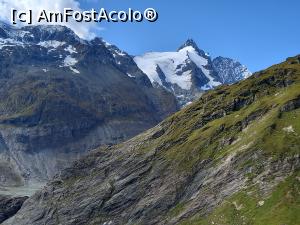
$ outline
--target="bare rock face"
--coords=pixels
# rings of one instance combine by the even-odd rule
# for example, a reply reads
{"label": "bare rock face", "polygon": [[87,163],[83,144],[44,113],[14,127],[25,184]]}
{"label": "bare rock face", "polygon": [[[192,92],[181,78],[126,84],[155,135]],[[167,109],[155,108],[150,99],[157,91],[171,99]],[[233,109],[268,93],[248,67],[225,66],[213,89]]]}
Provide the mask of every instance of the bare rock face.
{"label": "bare rock face", "polygon": [[[300,131],[299,122],[300,114],[298,102],[300,94],[300,68],[298,64],[288,64],[291,59],[286,62],[268,69],[232,86],[224,86],[203,95],[198,101],[167,119],[155,127],[119,145],[97,149],[79,160],[56,176],[48,185],[25,202],[21,210],[10,221],[3,224],[34,225],[44,224],[85,225],[107,224],[116,225],[157,225],[198,224],[211,216],[216,220],[218,209],[224,204],[234,208],[226,214],[221,214],[220,220],[230,224],[242,224],[238,221],[244,221],[249,224],[254,224],[252,216],[247,217],[251,209],[259,211],[266,200],[275,197],[263,209],[276,214],[276,219],[285,224],[293,219],[299,212],[299,202],[293,200],[299,198],[300,141],[299,136]],[[245,195],[246,201],[241,203],[231,199],[236,196]],[[263,217],[264,224],[269,224],[272,219]],[[260,198],[252,200],[253,195]],[[259,216],[266,213],[254,213]],[[244,212],[242,207],[248,207]]]}
{"label": "bare rock face", "polygon": [[153,126],[169,115],[177,110],[176,98],[162,88],[154,88],[145,74],[140,70],[129,55],[99,38],[90,41],[86,41],[79,38],[68,28],[61,26],[36,26],[17,28],[2,24],[0,35],[0,166],[0,186],[7,186],[23,185],[32,182],[45,182],[57,172],[88,151],[102,145],[112,145],[128,139]]}
{"label": "bare rock face", "polygon": [[28,197],[14,197],[4,196],[0,196],[0,223],[4,222],[6,220],[16,214],[19,209],[20,209],[24,202]]}
{"label": "bare rock face", "polygon": [[253,74],[248,70],[246,66],[243,65],[239,62],[235,60],[229,58],[221,57],[220,56],[212,60],[212,65],[214,69],[218,74],[222,83],[225,84],[232,84],[236,82],[247,78]]}

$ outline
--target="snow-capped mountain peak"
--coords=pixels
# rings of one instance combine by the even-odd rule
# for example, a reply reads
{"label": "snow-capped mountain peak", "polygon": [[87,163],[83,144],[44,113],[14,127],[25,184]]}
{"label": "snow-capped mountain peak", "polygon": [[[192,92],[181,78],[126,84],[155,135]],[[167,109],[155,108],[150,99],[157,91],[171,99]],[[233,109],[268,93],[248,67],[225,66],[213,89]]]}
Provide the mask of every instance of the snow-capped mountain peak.
{"label": "snow-capped mountain peak", "polygon": [[209,59],[209,54],[199,48],[195,41],[192,39],[188,39],[184,44],[179,47],[177,51],[179,51],[186,48],[191,48],[189,49],[193,48],[198,54],[199,55],[205,58]]}
{"label": "snow-capped mountain peak", "polygon": [[80,41],[81,42],[83,41],[70,29],[64,26],[58,25],[47,25],[29,26],[25,26],[20,28],[5,23],[0,21],[0,39],[8,39],[12,40],[17,44],[17,42],[21,42],[25,45],[30,44],[36,44],[40,42],[50,41],[67,42],[72,42],[72,43]]}
{"label": "snow-capped mountain peak", "polygon": [[[160,85],[164,85],[164,83],[168,83],[172,86],[172,85],[176,85],[182,89],[186,90],[190,90],[192,87],[192,68],[190,69],[188,68],[189,64],[195,64],[204,74],[208,79],[211,85],[214,86],[221,84],[219,83],[215,83],[214,79],[210,75],[210,71],[206,67],[209,62],[209,57],[203,57],[200,51],[205,52],[199,49],[193,40],[188,40],[183,46],[179,48],[177,52],[155,52],[147,53],[144,55],[135,57],[134,59],[137,64],[144,73],[147,74],[152,83],[156,83]],[[171,91],[173,89],[171,86]]]}
{"label": "snow-capped mountain peak", "polygon": [[[225,83],[232,83],[245,78],[251,74],[246,68],[237,62],[233,63],[225,63],[227,67],[224,64],[220,65],[215,61],[210,58],[209,54],[199,48],[194,40],[189,39],[175,52],[153,52],[147,53],[141,56],[136,56],[134,60],[138,66],[149,78],[153,85],[158,85],[163,87],[174,94],[182,105],[184,105],[198,97],[203,92]],[[228,80],[230,76],[230,81]]]}
{"label": "snow-capped mountain peak", "polygon": [[211,60],[207,53],[200,49],[192,39],[188,39],[176,52],[155,52],[147,53],[142,56],[138,56],[134,58],[135,61],[139,67],[149,78],[153,84],[162,86],[174,94],[178,99],[182,105],[193,100],[194,96],[186,93],[199,93],[202,91],[213,88],[221,84],[215,75],[210,64],[211,64]]}
{"label": "snow-capped mountain peak", "polygon": [[184,44],[179,47],[178,51],[182,49],[182,48],[189,47],[193,47],[195,49],[199,48],[198,47],[196,43],[193,39],[188,39]]}

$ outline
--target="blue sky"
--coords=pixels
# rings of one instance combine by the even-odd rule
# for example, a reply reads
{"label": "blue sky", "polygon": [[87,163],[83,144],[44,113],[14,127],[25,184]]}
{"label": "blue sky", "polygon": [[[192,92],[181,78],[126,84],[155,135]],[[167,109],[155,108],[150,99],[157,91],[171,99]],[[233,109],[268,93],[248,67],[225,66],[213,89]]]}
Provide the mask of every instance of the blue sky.
{"label": "blue sky", "polygon": [[41,9],[59,11],[69,7],[75,10],[89,10],[94,9],[99,10],[103,7],[109,10],[126,10],[130,8],[142,11],[149,7],[155,8],[159,14],[159,20],[154,23],[145,22],[139,23],[101,23],[96,26],[103,29],[96,29],[94,24],[70,22],[66,25],[72,29],[83,38],[88,38],[91,30],[97,35],[133,55],[139,55],[149,51],[174,51],[189,38],[194,39],[202,50],[210,53],[212,57],[223,56],[236,59],[247,66],[254,72],[280,62],[291,56],[300,54],[300,0],[168,0],[50,0],[0,0],[0,20],[9,21],[11,17],[11,8],[22,10],[32,9],[37,12]]}
{"label": "blue sky", "polygon": [[253,0],[249,1],[237,0],[172,0],[172,1],[160,0],[80,0],[81,8],[93,8],[97,9],[104,7],[111,9],[126,9],[130,7],[134,9],[138,9],[142,10],[148,7],[154,7],[159,13],[159,20],[154,23],[117,23],[100,24],[104,29],[96,34],[131,54],[136,55],[149,51],[169,51],[176,50],[187,38],[192,38],[198,43],[199,47],[208,52],[214,57],[220,55],[237,59],[247,66],[253,71],[257,71],[284,60],[286,57],[300,54],[300,0]]}

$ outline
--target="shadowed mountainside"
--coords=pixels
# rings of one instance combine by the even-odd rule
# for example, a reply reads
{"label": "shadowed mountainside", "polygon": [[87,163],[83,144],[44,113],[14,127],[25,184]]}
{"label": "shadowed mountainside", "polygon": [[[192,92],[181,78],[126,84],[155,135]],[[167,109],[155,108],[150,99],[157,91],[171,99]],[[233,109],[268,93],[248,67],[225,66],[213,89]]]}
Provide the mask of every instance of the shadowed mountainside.
{"label": "shadowed mountainside", "polygon": [[87,151],[103,145],[115,144],[128,139],[157,124],[164,118],[177,110],[177,104],[174,96],[161,88],[154,88],[145,74],[137,67],[131,56],[99,38],[89,41],[82,40],[71,30],[62,26],[34,26],[19,28],[0,23],[0,169],[0,186],[18,186],[36,182],[44,182],[50,178],[58,171]]}

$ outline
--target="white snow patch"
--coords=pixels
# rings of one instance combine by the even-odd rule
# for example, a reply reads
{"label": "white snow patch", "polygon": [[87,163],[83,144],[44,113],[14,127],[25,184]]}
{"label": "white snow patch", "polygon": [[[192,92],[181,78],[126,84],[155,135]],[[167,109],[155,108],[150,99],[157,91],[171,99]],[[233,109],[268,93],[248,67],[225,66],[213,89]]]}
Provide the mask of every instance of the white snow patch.
{"label": "white snow patch", "polygon": [[5,47],[21,46],[24,47],[24,43],[20,42],[10,38],[5,39],[1,38],[0,39],[0,49],[4,48]]}
{"label": "white snow patch", "polygon": [[194,102],[189,101],[191,102],[187,102],[184,106],[185,107],[190,105]]}
{"label": "white snow patch", "polygon": [[245,65],[242,65],[243,70],[244,68],[243,76],[245,79],[252,76],[252,74],[247,68]]}
{"label": "white snow patch", "polygon": [[128,77],[133,78],[134,78],[136,77],[132,75],[128,73],[127,72]]}
{"label": "white snow patch", "polygon": [[66,42],[62,42],[54,40],[49,40],[51,41],[47,41],[39,42],[37,45],[47,48],[57,48],[66,44]]}
{"label": "white snow patch", "polygon": [[77,49],[74,47],[70,45],[68,47],[64,49],[66,51],[70,53],[70,54],[77,53]]}
{"label": "white snow patch", "polygon": [[79,71],[73,67],[72,66],[76,65],[78,61],[76,60],[78,59],[71,57],[69,54],[64,60],[63,64],[64,63],[62,66],[59,67],[69,67],[69,69],[75,73],[79,74],[81,72]]}
{"label": "white snow patch", "polygon": [[32,35],[29,31],[15,30],[15,35],[11,35],[13,34],[11,32],[10,35],[15,36],[22,38],[23,38],[27,35],[31,37],[34,37],[33,34]]}
{"label": "white snow patch", "polygon": [[79,73],[81,72],[76,69],[70,66],[69,69],[70,67],[70,71],[71,69],[74,73],[81,74]]}
{"label": "white snow patch", "polygon": [[120,56],[125,56],[127,55],[123,52],[118,50],[114,51]]}
{"label": "white snow patch", "polygon": [[103,40],[105,46],[108,47],[113,45],[108,42]]}
{"label": "white snow patch", "polygon": [[73,66],[78,62],[77,59],[74,58],[69,55],[64,59],[64,65],[65,67],[72,66]]}
{"label": "white snow patch", "polygon": [[49,71],[48,69],[42,69],[44,73],[45,71],[45,73]]}
{"label": "white snow patch", "polygon": [[201,89],[205,91],[212,89],[211,88],[211,86],[207,84],[201,87]]}
{"label": "white snow patch", "polygon": [[[117,56],[126,56],[126,53],[122,51],[118,50],[115,50],[114,48],[114,52],[112,54],[115,59]],[[108,47],[107,44],[106,47]]]}
{"label": "white snow patch", "polygon": [[179,70],[178,66],[184,64],[187,59],[186,53],[182,52],[168,52],[160,53],[155,52],[151,53],[148,53],[143,56],[139,56],[134,58],[134,60],[137,64],[140,69],[146,74],[147,74],[149,78],[152,83],[157,83],[162,85],[162,82],[157,71],[158,66],[166,76],[166,81],[171,83],[176,84],[182,88],[188,90],[191,86],[191,71],[185,72],[180,76],[176,74]]}

